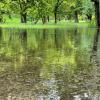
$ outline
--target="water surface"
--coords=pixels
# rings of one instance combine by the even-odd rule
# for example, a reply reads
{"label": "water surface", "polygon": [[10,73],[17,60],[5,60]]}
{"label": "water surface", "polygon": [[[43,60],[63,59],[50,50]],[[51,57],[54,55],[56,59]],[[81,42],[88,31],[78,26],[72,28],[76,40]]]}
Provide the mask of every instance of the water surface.
{"label": "water surface", "polygon": [[100,42],[99,29],[88,28],[84,28],[54,29],[26,29],[0,28],[0,100],[100,100],[100,46]]}

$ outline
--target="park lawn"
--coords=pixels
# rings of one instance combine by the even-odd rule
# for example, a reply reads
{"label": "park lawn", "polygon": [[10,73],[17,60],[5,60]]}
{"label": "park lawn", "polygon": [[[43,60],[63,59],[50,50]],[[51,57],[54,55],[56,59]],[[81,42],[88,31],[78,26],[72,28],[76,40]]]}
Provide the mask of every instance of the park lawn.
{"label": "park lawn", "polygon": [[59,20],[57,24],[54,23],[54,20],[51,20],[51,21],[45,24],[41,24],[43,23],[40,21],[36,24],[29,22],[25,24],[26,23],[21,23],[17,21],[13,22],[15,21],[12,22],[8,21],[10,22],[2,23],[1,22],[0,27],[5,28],[36,28],[40,29],[45,28],[65,28],[78,27],[92,27],[96,26],[92,23],[94,22],[90,22],[80,21],[79,23],[75,23],[72,21],[66,21],[64,20],[60,21]]}

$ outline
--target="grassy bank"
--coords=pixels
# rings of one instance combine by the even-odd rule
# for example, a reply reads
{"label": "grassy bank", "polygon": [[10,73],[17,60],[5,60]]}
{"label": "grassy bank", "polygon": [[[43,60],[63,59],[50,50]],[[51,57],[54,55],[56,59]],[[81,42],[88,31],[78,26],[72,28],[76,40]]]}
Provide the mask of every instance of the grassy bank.
{"label": "grassy bank", "polygon": [[72,21],[64,21],[66,20],[61,21],[56,24],[55,24],[53,20],[52,21],[48,22],[50,23],[42,24],[42,22],[39,22],[36,24],[28,22],[29,23],[24,24],[17,22],[18,23],[14,22],[16,23],[10,22],[2,23],[1,22],[0,27],[5,28],[41,28],[39,29],[44,28],[65,28],[78,27],[94,27],[95,25],[91,22],[86,22],[80,21],[79,23],[75,23]]}

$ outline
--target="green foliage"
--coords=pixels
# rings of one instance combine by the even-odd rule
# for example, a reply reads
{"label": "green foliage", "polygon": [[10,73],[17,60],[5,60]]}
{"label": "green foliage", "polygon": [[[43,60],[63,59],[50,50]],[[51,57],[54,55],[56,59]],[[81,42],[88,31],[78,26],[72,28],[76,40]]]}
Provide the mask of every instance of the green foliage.
{"label": "green foliage", "polygon": [[3,22],[4,20],[4,16],[7,15],[10,17],[11,11],[10,6],[12,5],[10,3],[12,2],[10,0],[4,1],[6,0],[2,0],[0,3],[0,22]]}
{"label": "green foliage", "polygon": [[82,13],[87,16],[94,15],[94,8],[90,0],[83,0],[85,1],[81,0],[3,0],[1,1],[0,2],[0,20],[3,20],[4,16],[4,15],[8,14],[11,19],[11,16],[15,15],[17,16],[21,16],[20,20],[21,19],[22,21],[22,17],[27,18],[26,20],[28,20],[38,22],[38,20],[42,18],[43,21],[44,19],[46,23],[47,21],[45,20],[54,19],[54,15],[55,13],[57,18],[56,18],[57,20],[60,19],[58,20],[67,19],[65,18],[70,19],[75,18],[74,14],[76,13],[74,12],[77,12],[77,16],[80,15],[81,17],[85,17],[82,14]]}
{"label": "green foliage", "polygon": [[83,3],[83,14],[85,14],[87,16],[92,16],[93,12],[94,14],[93,2],[92,4],[91,0],[84,0]]}

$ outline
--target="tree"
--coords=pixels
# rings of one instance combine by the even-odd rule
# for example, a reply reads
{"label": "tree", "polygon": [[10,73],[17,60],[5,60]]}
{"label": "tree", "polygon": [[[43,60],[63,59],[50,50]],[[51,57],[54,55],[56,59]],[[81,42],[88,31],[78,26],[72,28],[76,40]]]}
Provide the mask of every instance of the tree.
{"label": "tree", "polygon": [[9,17],[10,19],[11,17],[11,12],[12,12],[10,8],[11,4],[11,0],[1,0],[0,5],[0,22],[4,22],[4,15],[8,15]]}
{"label": "tree", "polygon": [[38,13],[40,17],[41,19],[42,17],[42,21],[44,25],[47,21],[48,16],[51,14],[52,9],[51,5],[53,4],[50,4],[51,2],[47,0],[40,0],[39,2],[38,9]]}
{"label": "tree", "polygon": [[33,17],[33,18],[35,21],[36,24],[41,17],[43,23],[44,25],[47,21],[48,20],[49,22],[49,16],[51,15],[52,9],[52,0],[36,0],[33,2],[35,3],[31,5],[31,8],[28,8],[28,12],[31,17]]}
{"label": "tree", "polygon": [[79,12],[80,14],[82,10],[82,0],[75,0],[75,5],[73,7],[74,18],[76,23],[80,22],[79,21],[78,16]]}
{"label": "tree", "polygon": [[[73,18],[77,24],[79,21],[79,16],[83,17],[82,14],[82,12],[85,16],[86,15],[89,20],[92,20],[92,15],[94,14],[94,10],[93,3],[89,0],[1,0],[0,3],[0,21],[2,22],[4,20],[4,16],[7,15],[9,15],[9,18],[14,15],[19,17],[20,14],[20,19],[22,23],[26,23],[28,19],[29,20],[33,21],[33,19],[35,24],[36,22],[37,24],[38,20],[42,19],[43,24],[44,24],[49,21],[49,19],[53,18],[56,24],[58,20],[60,21],[61,19],[66,18],[69,20],[71,20]],[[99,10],[100,12],[99,7],[99,0],[91,0],[94,2],[96,15],[97,23],[98,26],[100,26],[100,19]]]}
{"label": "tree", "polygon": [[[17,13],[21,13],[20,14],[21,23],[26,23],[27,21],[27,10],[30,6],[30,2],[31,4],[30,0],[12,0],[12,1],[14,5],[12,6],[16,5],[15,6],[17,9]],[[12,9],[15,10],[16,12],[16,9]]]}
{"label": "tree", "polygon": [[69,0],[67,1],[68,5],[68,10],[69,8],[68,13],[70,14],[70,18],[72,16],[77,24],[79,22],[79,18],[78,17],[80,13],[81,15],[83,7],[82,6],[82,0],[70,0],[72,1]]}
{"label": "tree", "polygon": [[29,6],[29,0],[19,0],[18,3],[19,3],[20,11],[21,21],[22,23],[26,23],[27,21],[27,10]]}
{"label": "tree", "polygon": [[60,7],[64,0],[56,0],[55,4],[54,5],[54,11],[55,23],[57,23],[57,19],[58,15],[57,17],[59,11],[59,7]]}
{"label": "tree", "polygon": [[83,15],[84,13],[87,17],[87,19],[91,21],[92,20],[92,16],[94,12],[93,3],[92,5],[91,0],[84,0],[83,3]]}
{"label": "tree", "polygon": [[90,1],[94,2],[95,10],[95,14],[97,27],[100,27],[100,10],[99,5],[100,1],[98,0],[92,0]]}

